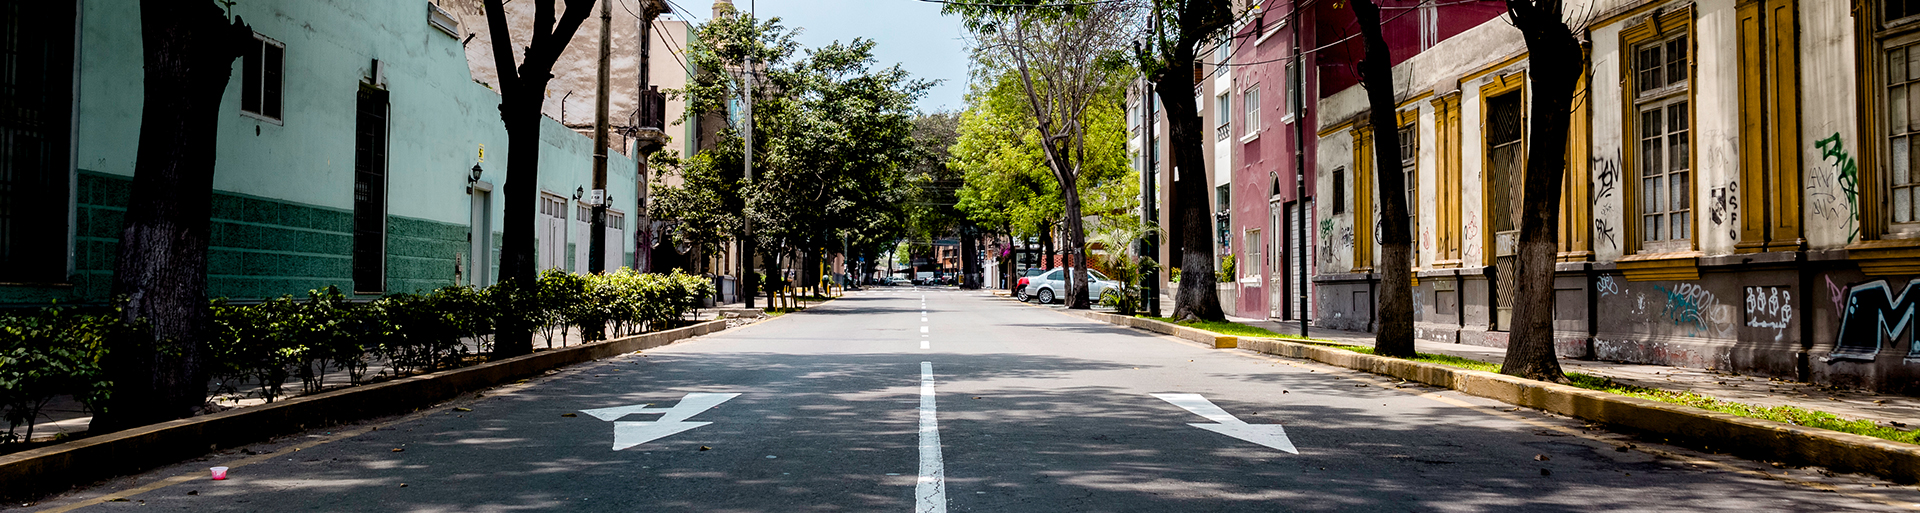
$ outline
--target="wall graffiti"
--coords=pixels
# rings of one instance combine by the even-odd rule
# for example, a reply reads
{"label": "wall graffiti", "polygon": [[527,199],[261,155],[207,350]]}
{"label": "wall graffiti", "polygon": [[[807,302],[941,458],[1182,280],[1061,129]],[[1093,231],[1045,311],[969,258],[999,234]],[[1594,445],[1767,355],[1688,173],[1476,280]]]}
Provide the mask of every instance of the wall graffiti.
{"label": "wall graffiti", "polygon": [[1662,286],[1654,286],[1655,290],[1665,295],[1665,302],[1660,316],[1674,325],[1688,329],[1688,336],[1716,336],[1730,338],[1733,325],[1730,315],[1714,294],[1704,288],[1692,283],[1681,283],[1670,289]]}
{"label": "wall graffiti", "polygon": [[1614,227],[1611,224],[1611,216],[1614,212],[1614,202],[1604,201],[1613,197],[1620,179],[1618,164],[1618,149],[1616,149],[1616,155],[1612,157],[1596,157],[1591,160],[1596,183],[1590,201],[1593,208],[1594,236],[1596,240],[1604,241],[1615,248],[1619,247]]}
{"label": "wall graffiti", "polygon": [[1463,232],[1465,241],[1462,250],[1464,259],[1469,262],[1481,262],[1482,251],[1480,241],[1480,231],[1476,212],[1470,211]]}
{"label": "wall graffiti", "polygon": [[1620,286],[1613,275],[1601,275],[1596,287],[1596,289],[1602,297],[1621,294]]}
{"label": "wall graffiti", "polygon": [[1920,283],[1920,277],[1909,281],[1897,297],[1886,280],[1878,280],[1849,287],[1845,295],[1845,304],[1836,338],[1836,346],[1824,360],[1856,360],[1873,361],[1884,346],[1895,343],[1904,338],[1909,341],[1909,349],[1905,360],[1910,363],[1920,360],[1920,348],[1911,343],[1920,332],[1920,323],[1915,320],[1916,307],[1920,305],[1920,294],[1914,293]]}
{"label": "wall graffiti", "polygon": [[1856,221],[1859,210],[1858,199],[1858,185],[1859,175],[1854,158],[1844,148],[1838,132],[1827,138],[1818,140],[1814,144],[1821,152],[1822,163],[1829,163],[1830,169],[1813,169],[1808,187],[1813,205],[1812,212],[1829,221],[1842,223],[1848,234],[1847,242],[1851,243],[1859,239],[1860,229]]}
{"label": "wall graffiti", "polygon": [[1769,287],[1745,287],[1745,295],[1746,325],[1750,327],[1775,329],[1774,341],[1778,342],[1784,339],[1784,334],[1793,318],[1793,312],[1791,292],[1787,287]]}
{"label": "wall graffiti", "polygon": [[1320,234],[1319,259],[1323,267],[1332,268],[1338,268],[1339,251],[1343,249],[1352,249],[1354,242],[1354,233],[1350,223],[1339,223],[1334,219],[1325,219],[1320,222],[1319,226]]}
{"label": "wall graffiti", "polygon": [[1833,313],[1836,319],[1841,318],[1843,300],[1846,292],[1850,287],[1843,287],[1836,285],[1830,276],[1822,276],[1825,280],[1830,295],[1829,297],[1833,307]]}
{"label": "wall graffiti", "polygon": [[1722,226],[1728,226],[1728,233],[1730,240],[1740,241],[1738,225],[1739,211],[1739,200],[1738,196],[1739,184],[1737,179],[1729,182],[1724,186],[1716,187],[1710,190],[1709,220],[1717,227]]}

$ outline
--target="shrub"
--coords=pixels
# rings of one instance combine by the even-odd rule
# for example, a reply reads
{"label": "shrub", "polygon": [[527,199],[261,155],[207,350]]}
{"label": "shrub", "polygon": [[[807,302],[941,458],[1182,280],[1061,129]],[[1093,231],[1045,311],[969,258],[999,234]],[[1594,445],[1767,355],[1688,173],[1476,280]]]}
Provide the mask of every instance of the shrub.
{"label": "shrub", "polygon": [[[68,394],[90,409],[95,409],[108,397],[111,385],[100,366],[107,340],[132,330],[112,314],[91,315],[60,308],[45,308],[33,312],[0,316],[0,406],[9,425],[9,431],[0,434],[0,443],[30,440],[42,409],[52,398]],[[17,439],[12,431],[23,425],[27,428],[24,437]]]}

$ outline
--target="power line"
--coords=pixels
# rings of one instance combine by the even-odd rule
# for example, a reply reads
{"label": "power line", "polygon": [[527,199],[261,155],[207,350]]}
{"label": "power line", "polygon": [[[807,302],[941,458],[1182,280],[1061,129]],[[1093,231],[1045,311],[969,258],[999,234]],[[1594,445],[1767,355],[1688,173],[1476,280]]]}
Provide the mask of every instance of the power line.
{"label": "power line", "polygon": [[966,7],[1011,7],[1034,8],[1047,8],[1066,7],[1087,6],[1114,3],[1128,2],[1134,0],[1095,0],[1083,2],[1023,4],[964,2],[949,0],[918,0],[922,2],[961,6]]}

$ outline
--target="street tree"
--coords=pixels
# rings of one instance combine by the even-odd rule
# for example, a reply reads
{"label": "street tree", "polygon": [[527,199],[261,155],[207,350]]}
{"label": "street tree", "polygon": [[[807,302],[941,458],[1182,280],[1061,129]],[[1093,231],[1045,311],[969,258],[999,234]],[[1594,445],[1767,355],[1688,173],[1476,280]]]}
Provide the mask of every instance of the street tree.
{"label": "street tree", "polygon": [[1402,156],[1390,52],[1382,33],[1380,9],[1373,0],[1352,0],[1352,5],[1362,37],[1365,55],[1357,67],[1370,107],[1368,118],[1374,135],[1373,154],[1376,162],[1373,167],[1379,202],[1380,256],[1381,281],[1378,311],[1379,321],[1376,333],[1376,353],[1382,356],[1415,357],[1412,296],[1412,241],[1405,174],[1401,166]]}
{"label": "street tree", "polygon": [[1567,147],[1573,98],[1586,59],[1577,37],[1564,18],[1563,0],[1507,0],[1509,18],[1521,32],[1528,51],[1530,89],[1533,95],[1530,108],[1526,163],[1523,173],[1515,305],[1512,330],[1501,373],[1557,382],[1565,378],[1555,352],[1553,317],[1555,307],[1554,274],[1557,249],[1559,204],[1567,161]]}
{"label": "street tree", "polygon": [[[746,240],[766,258],[760,259],[766,276],[779,277],[788,258],[804,257],[806,273],[818,269],[821,258],[855,245],[870,249],[905,227],[904,204],[911,196],[905,172],[915,159],[912,104],[932,83],[914,79],[900,66],[877,68],[871,40],[857,39],[803,52],[778,17],[760,21],[736,10],[727,10],[699,27],[687,50],[689,65],[700,71],[685,88],[669,92],[687,101],[689,118],[703,112],[728,111],[741,94],[752,95],[751,118],[722,129],[715,147],[704,149],[668,172],[682,175],[681,185],[656,184],[657,200],[649,212],[656,218],[681,219],[680,235],[706,242],[725,238]],[[745,127],[753,129],[754,178],[745,178]],[[763,290],[771,295],[780,289],[777,280],[768,280]]]}
{"label": "street tree", "polygon": [[1220,33],[1232,25],[1235,17],[1231,0],[1149,0],[1150,48],[1137,48],[1136,54],[1141,72],[1154,86],[1163,106],[1168,122],[1170,153],[1173,159],[1173,223],[1180,225],[1180,269],[1187,278],[1180,281],[1172,317],[1182,320],[1225,320],[1214,281],[1206,278],[1215,275],[1213,228],[1208,195],[1212,186],[1206,179],[1203,146],[1208,141],[1194,94],[1198,49],[1204,44],[1222,39]]}
{"label": "street tree", "polygon": [[[555,63],[591,10],[595,0],[567,0],[556,20],[556,0],[533,0],[535,11],[530,39],[523,45],[513,38],[502,0],[483,0],[501,95],[500,113],[508,139],[507,177],[502,187],[505,204],[500,266],[503,286],[525,288],[536,282],[536,261],[535,210],[538,198],[541,110]],[[509,321],[501,326],[495,340],[495,355],[500,358],[532,353],[532,327]],[[516,48],[525,48],[517,67],[515,62]]]}
{"label": "street tree", "polygon": [[[1044,234],[1046,227],[1062,217],[1063,197],[1046,164],[1031,110],[1027,106],[1022,83],[1015,73],[1004,71],[977,75],[960,120],[959,134],[951,148],[950,166],[962,175],[963,184],[956,194],[957,207],[976,225],[1000,228],[1005,234],[1021,238]],[[1103,218],[1132,215],[1139,202],[1138,175],[1130,170],[1122,91],[1108,89],[1087,110],[1085,151],[1081,156],[1084,170],[1078,184],[1084,215]]]}
{"label": "street tree", "polygon": [[105,407],[94,417],[90,430],[104,432],[189,416],[204,403],[209,365],[204,343],[210,334],[211,315],[206,298],[213,183],[220,104],[235,61],[252,38],[252,29],[237,17],[231,18],[214,4],[142,0],[140,9],[144,65],[144,98],[133,180],[111,288],[113,295],[124,300],[121,311],[124,320],[146,327],[112,339],[105,366],[115,385]]}
{"label": "street tree", "polygon": [[1070,272],[1065,300],[1068,309],[1090,309],[1087,278],[1086,239],[1080,183],[1086,170],[1088,115],[1101,96],[1120,86],[1134,70],[1125,63],[1124,45],[1133,28],[1135,9],[1131,2],[1120,1],[1062,4],[1041,0],[1010,0],[996,4],[949,3],[945,8],[946,13],[962,15],[964,24],[975,38],[974,61],[982,69],[1009,72],[1019,79],[1020,89],[1032,114],[1033,128],[1038,134],[1038,145],[1062,197],[1062,220]]}

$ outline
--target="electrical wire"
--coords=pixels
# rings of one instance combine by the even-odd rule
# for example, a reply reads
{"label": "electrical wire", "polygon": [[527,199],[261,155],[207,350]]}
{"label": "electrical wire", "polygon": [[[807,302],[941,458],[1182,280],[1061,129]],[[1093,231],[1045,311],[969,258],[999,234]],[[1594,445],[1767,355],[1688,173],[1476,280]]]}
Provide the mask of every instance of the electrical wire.
{"label": "electrical wire", "polygon": [[1113,3],[1130,2],[1135,0],[1095,0],[1080,2],[1025,4],[993,3],[966,2],[947,0],[918,0],[922,2],[969,7],[1008,7],[1043,8],[1087,6]]}

